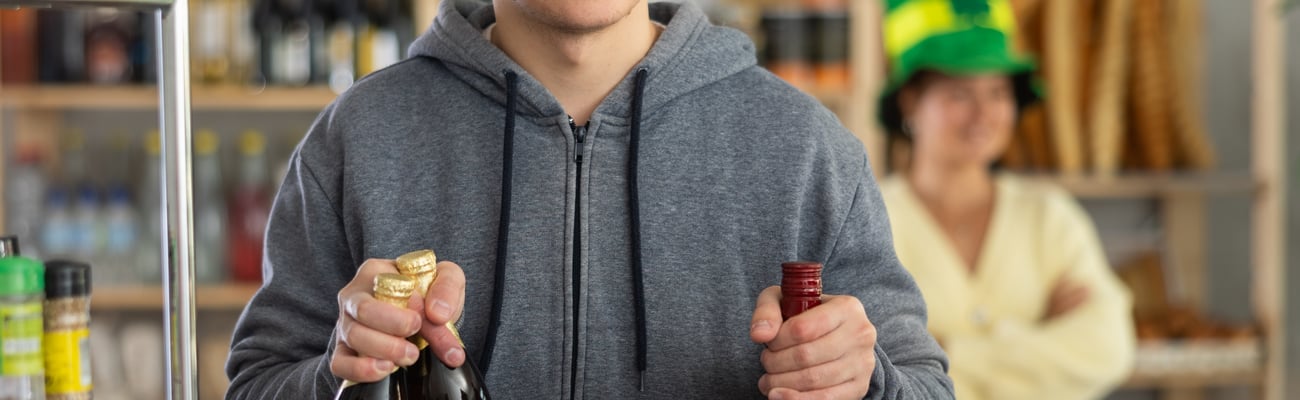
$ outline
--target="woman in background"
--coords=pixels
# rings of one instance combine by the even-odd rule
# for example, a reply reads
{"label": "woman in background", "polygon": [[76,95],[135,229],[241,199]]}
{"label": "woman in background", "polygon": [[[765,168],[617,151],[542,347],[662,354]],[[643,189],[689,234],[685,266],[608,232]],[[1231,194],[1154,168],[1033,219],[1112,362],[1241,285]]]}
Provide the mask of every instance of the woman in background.
{"label": "woman in background", "polygon": [[1037,100],[1032,83],[1033,62],[1011,49],[1015,22],[1006,0],[888,0],[883,34],[891,66],[890,84],[880,102],[880,117],[885,127],[912,143],[910,169],[885,179],[880,186],[889,212],[898,257],[917,280],[929,308],[928,327],[948,353],[957,398],[965,400],[1062,399],[1098,399],[1127,377],[1133,360],[1134,341],[1128,292],[1111,272],[1090,219],[1069,194],[1056,187],[991,170],[1007,146],[1016,125],[1019,109]]}

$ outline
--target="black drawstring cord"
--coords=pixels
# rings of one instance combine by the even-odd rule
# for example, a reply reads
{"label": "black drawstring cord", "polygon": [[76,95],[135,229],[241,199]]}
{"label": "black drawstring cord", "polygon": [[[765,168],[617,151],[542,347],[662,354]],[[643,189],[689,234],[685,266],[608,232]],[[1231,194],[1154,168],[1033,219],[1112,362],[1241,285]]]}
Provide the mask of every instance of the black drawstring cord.
{"label": "black drawstring cord", "polygon": [[636,72],[634,91],[632,102],[629,148],[628,185],[629,195],[628,199],[631,222],[631,260],[634,284],[634,299],[636,311],[637,338],[637,351],[636,362],[639,375],[639,389],[644,392],[645,374],[647,367],[647,331],[641,239],[641,222],[640,218],[638,176],[641,116],[645,85],[648,75],[647,68],[641,68]]}
{"label": "black drawstring cord", "polygon": [[486,340],[479,364],[483,374],[487,375],[500,328],[502,307],[504,296],[504,285],[508,250],[511,202],[512,194],[513,154],[517,100],[518,95],[517,74],[512,71],[505,71],[507,87],[506,111],[502,157],[502,168],[500,202],[500,215],[498,229],[498,238],[496,250],[496,261],[493,284],[493,300]]}

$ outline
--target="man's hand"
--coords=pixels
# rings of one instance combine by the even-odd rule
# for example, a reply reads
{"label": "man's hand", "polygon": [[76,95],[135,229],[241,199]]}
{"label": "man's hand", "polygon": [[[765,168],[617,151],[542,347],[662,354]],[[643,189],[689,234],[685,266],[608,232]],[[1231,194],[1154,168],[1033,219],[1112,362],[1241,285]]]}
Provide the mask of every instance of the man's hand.
{"label": "man's hand", "polygon": [[868,319],[861,302],[856,297],[824,295],[822,304],[786,321],[782,320],[779,302],[782,293],[777,285],[763,291],[758,298],[751,325],[751,340],[767,346],[761,355],[761,362],[767,372],[758,382],[759,389],[770,399],[861,399],[866,395],[876,363],[874,351],[877,335],[875,328]]}
{"label": "man's hand", "polygon": [[1074,310],[1078,307],[1086,302],[1090,296],[1090,292],[1086,286],[1079,284],[1065,278],[1060,278],[1054,286],[1048,300],[1048,303],[1043,318],[1044,322],[1060,317]]}
{"label": "man's hand", "polygon": [[405,310],[375,299],[373,295],[373,278],[380,273],[398,273],[394,260],[369,259],[359,268],[353,280],[338,292],[339,318],[336,327],[337,339],[330,367],[332,373],[341,378],[358,382],[370,382],[377,381],[388,375],[398,365],[405,366],[414,363],[420,355],[417,347],[405,339],[418,332],[427,340],[443,362],[458,367],[464,360],[465,354],[459,342],[445,326],[448,321],[455,321],[459,316],[464,300],[465,279],[462,270],[455,263],[443,262],[438,263],[438,276],[427,294],[415,293]]}

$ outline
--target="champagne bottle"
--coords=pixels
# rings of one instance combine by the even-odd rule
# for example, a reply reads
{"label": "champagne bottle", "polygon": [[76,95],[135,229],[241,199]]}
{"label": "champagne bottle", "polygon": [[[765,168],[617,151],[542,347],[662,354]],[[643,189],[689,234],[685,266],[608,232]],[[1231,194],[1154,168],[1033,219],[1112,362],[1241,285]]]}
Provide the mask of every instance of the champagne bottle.
{"label": "champagne bottle", "polygon": [[[418,333],[407,338],[421,349],[419,359],[411,366],[397,368],[389,375],[380,381],[367,383],[344,382],[334,400],[491,400],[481,373],[467,356],[462,366],[452,369],[442,362]],[[375,298],[405,308],[412,292],[427,293],[429,287],[437,277],[436,255],[430,250],[422,250],[399,256],[396,261],[400,274],[381,274],[375,278]],[[453,323],[449,322],[447,326],[458,339],[459,335]],[[404,282],[411,282],[408,289]]]}
{"label": "champagne bottle", "polygon": [[787,320],[821,303],[822,285],[821,276],[822,264],[816,262],[800,261],[782,263],[783,275],[781,287],[782,295],[781,302],[782,317]]}

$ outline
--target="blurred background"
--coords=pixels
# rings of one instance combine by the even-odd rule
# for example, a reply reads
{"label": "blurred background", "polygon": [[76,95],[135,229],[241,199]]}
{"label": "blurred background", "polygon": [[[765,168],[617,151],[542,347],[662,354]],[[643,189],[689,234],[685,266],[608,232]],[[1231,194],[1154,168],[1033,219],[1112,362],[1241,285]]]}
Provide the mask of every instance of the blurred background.
{"label": "blurred background", "polygon": [[[1050,91],[1046,102],[1025,111],[1002,166],[1059,184],[1074,194],[1092,215],[1112,266],[1134,294],[1139,351],[1133,375],[1110,399],[1207,399],[1300,398],[1300,296],[1285,289],[1300,286],[1300,273],[1282,273],[1300,262],[1285,251],[1299,245],[1300,213],[1300,83],[1300,12],[1277,0],[1015,0],[1021,44],[1043,63],[1039,72]],[[158,122],[153,19],[139,13],[109,9],[77,10],[0,10],[0,158],[2,231],[19,236],[24,255],[38,259],[69,258],[90,262],[94,271],[91,338],[97,399],[162,399],[164,360],[159,254]],[[436,16],[437,0],[190,0],[193,109],[199,367],[202,398],[220,398],[226,383],[223,366],[233,323],[260,282],[261,240],[269,206],[291,152],[320,110],[357,78],[404,58],[406,46]],[[759,44],[761,64],[822,101],[866,144],[878,176],[907,164],[907,143],[886,139],[874,116],[886,66],[880,42],[881,3],[865,0],[696,0],[716,22],[746,31]],[[1282,55],[1270,67],[1257,65],[1261,52]]]}

